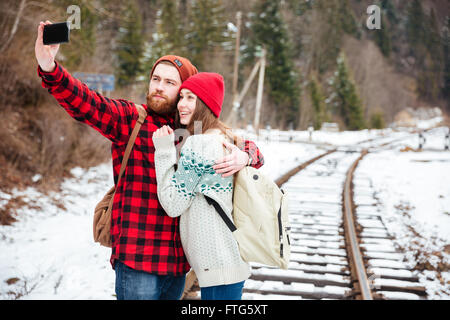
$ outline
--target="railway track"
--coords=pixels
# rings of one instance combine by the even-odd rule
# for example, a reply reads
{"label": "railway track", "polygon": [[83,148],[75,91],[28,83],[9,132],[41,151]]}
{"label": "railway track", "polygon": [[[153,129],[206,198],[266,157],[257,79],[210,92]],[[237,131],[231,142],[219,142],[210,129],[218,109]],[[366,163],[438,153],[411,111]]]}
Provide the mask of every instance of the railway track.
{"label": "railway track", "polygon": [[[252,274],[244,286],[243,299],[363,299],[367,300],[380,299],[426,299],[426,289],[420,284],[417,274],[406,266],[404,254],[396,248],[394,239],[385,226],[382,219],[383,213],[377,210],[377,202],[371,184],[370,177],[354,179],[353,174],[358,164],[370,150],[374,150],[378,147],[386,148],[400,142],[404,138],[412,137],[410,133],[402,137],[391,138],[371,139],[354,146],[332,149],[308,161],[293,169],[276,181],[289,195],[289,211],[291,227],[291,258],[288,271],[252,263]],[[200,292],[194,278],[188,277],[184,299],[200,299]]]}

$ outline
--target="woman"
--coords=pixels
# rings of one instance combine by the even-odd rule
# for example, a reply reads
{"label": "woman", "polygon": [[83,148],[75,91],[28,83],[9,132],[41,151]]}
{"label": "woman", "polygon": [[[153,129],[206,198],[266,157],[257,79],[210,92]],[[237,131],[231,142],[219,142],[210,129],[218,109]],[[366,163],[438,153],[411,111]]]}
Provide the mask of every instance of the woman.
{"label": "woman", "polygon": [[[233,176],[224,177],[213,170],[214,160],[225,155],[223,144],[224,139],[229,139],[235,143],[242,143],[219,119],[224,95],[224,84],[222,75],[214,73],[198,73],[184,82],[180,88],[180,99],[177,106],[180,124],[188,130],[190,135],[184,142],[180,151],[180,158],[176,169],[177,152],[174,143],[174,131],[165,125],[153,134],[155,150],[155,161],[158,195],[161,204],[169,216],[174,217],[180,216],[180,233],[182,243],[187,259],[198,277],[202,300],[240,300],[244,283],[250,274],[250,266],[241,259],[237,243],[229,229],[214,208],[206,202],[205,195],[217,201],[232,220]],[[198,122],[201,121],[201,130]]]}

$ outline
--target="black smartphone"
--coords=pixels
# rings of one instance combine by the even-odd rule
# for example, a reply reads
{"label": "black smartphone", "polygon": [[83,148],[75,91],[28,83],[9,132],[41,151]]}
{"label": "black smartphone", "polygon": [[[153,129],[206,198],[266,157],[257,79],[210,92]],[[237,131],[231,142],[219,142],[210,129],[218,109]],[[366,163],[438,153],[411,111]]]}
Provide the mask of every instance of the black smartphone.
{"label": "black smartphone", "polygon": [[61,23],[57,23],[46,25],[44,26],[43,35],[43,44],[46,45],[62,43],[66,43],[69,42],[70,30],[69,26],[67,22],[63,22]]}

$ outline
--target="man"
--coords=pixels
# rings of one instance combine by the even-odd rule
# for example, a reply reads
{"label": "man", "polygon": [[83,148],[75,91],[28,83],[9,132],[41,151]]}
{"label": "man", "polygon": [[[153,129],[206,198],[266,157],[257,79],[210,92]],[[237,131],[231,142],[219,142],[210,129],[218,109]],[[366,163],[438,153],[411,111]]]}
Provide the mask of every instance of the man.
{"label": "man", "polygon": [[[43,26],[51,23],[47,21],[38,25],[38,34],[35,46],[35,52],[38,63],[38,74],[42,79],[42,85],[73,118],[89,125],[106,137],[112,142],[112,157],[116,194],[113,202],[111,228],[112,252],[110,262],[116,273],[116,293],[118,299],[179,299],[184,289],[185,275],[190,268],[183,251],[179,233],[179,218],[170,218],[164,211],[158,200],[154,161],[154,148],[152,136],[157,129],[165,125],[173,126],[179,87],[188,77],[197,73],[197,69],[186,58],[174,56],[165,56],[157,60],[151,71],[146,108],[148,115],[140,130],[129,158],[128,165],[122,178],[117,185],[119,171],[125,149],[133,128],[138,118],[138,113],[134,103],[121,99],[110,99],[102,96],[71,76],[55,59],[59,45],[43,45]],[[225,176],[231,175],[249,164],[257,168],[263,165],[263,158],[254,143],[246,140],[243,151],[231,144],[225,145],[233,151],[230,155],[218,161],[214,169]]]}

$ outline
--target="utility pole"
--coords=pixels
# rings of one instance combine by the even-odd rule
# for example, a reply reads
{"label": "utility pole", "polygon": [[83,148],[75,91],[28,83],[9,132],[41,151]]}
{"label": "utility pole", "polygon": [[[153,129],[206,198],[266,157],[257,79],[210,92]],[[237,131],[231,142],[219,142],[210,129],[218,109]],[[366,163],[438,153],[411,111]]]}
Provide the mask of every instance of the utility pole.
{"label": "utility pole", "polygon": [[419,134],[419,150],[422,150],[423,147],[426,142],[426,138],[424,136],[423,131],[420,131]]}
{"label": "utility pole", "polygon": [[234,67],[232,89],[232,107],[227,119],[226,118],[226,123],[228,123],[234,128],[236,124],[237,115],[241,103],[253,80],[259,68],[259,76],[254,123],[255,132],[258,134],[258,130],[260,119],[260,113],[262,101],[264,78],[265,74],[266,52],[264,48],[262,50],[262,55],[252,70],[250,76],[245,83],[243,90],[239,94],[238,87],[239,61],[240,41],[242,13],[239,10],[236,15],[237,23],[237,27],[235,48]]}
{"label": "utility pole", "polygon": [[238,77],[239,63],[240,41],[241,22],[242,14],[239,10],[236,14],[237,24],[237,30],[235,48],[234,70],[233,77],[232,91],[233,95],[231,116],[233,120],[232,123],[232,127],[234,127],[236,117],[236,113],[239,107],[238,98],[239,93],[238,92]]}
{"label": "utility pole", "polygon": [[445,150],[450,150],[450,127],[449,127],[445,137]]}
{"label": "utility pole", "polygon": [[265,70],[266,58],[266,51],[263,47],[262,52],[261,63],[259,75],[257,94],[256,107],[255,112],[254,125],[254,129],[257,136],[258,136],[259,132],[260,115],[262,100],[263,89],[264,83]]}

